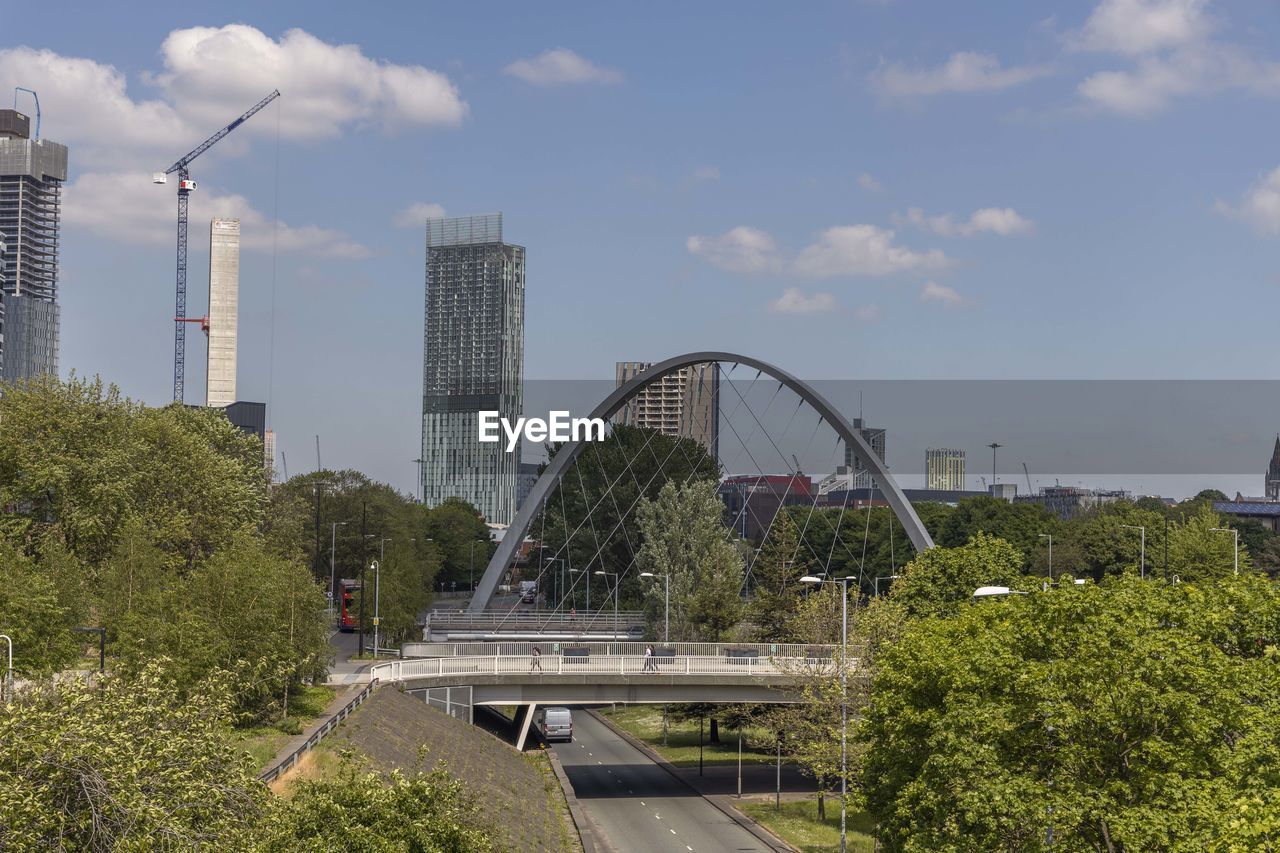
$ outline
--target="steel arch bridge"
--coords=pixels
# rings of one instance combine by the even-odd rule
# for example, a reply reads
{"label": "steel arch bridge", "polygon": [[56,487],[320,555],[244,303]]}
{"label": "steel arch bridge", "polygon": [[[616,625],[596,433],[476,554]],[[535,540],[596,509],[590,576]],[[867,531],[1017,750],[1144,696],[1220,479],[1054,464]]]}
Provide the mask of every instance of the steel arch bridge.
{"label": "steel arch bridge", "polygon": [[[638,376],[616,388],[591,412],[590,417],[608,421],[626,404],[651,384],[678,370],[698,364],[711,363],[744,365],[772,378],[791,390],[812,407],[835,431],[848,447],[853,447],[864,460],[915,549],[921,552],[934,546],[932,539],[886,465],[849,421],[810,385],[782,369],[753,357],[721,351],[705,351],[676,356],[653,365]],[[539,509],[581,453],[587,442],[571,440],[559,449],[533,487],[499,544],[472,596],[467,610],[481,611],[487,608],[501,580],[538,514]]]}

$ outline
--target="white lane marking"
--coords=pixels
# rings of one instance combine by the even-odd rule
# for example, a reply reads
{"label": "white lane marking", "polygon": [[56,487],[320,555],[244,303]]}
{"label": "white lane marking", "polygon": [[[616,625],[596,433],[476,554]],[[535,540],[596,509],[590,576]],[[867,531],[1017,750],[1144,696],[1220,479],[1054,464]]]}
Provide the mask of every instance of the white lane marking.
{"label": "white lane marking", "polygon": [[672,835],[676,834],[676,831],[673,829],[670,830],[670,831]]}
{"label": "white lane marking", "polygon": [[686,850],[691,852],[694,849],[690,846],[686,845]]}
{"label": "white lane marking", "polygon": [[645,806],[647,804],[643,801],[642,801],[639,803],[643,806]]}

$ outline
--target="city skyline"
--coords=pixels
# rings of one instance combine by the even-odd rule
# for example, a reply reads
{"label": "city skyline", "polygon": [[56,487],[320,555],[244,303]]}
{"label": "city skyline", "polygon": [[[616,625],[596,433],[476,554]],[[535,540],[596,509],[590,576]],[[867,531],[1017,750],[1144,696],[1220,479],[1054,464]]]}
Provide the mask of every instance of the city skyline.
{"label": "city skyline", "polygon": [[[409,36],[426,12],[412,10],[394,31],[350,11],[265,10],[231,2],[209,26],[173,30],[158,13],[129,28],[105,10],[89,10],[53,31],[33,9],[14,10],[0,52],[0,80],[40,91],[45,135],[73,146],[63,226],[63,373],[98,374],[149,404],[167,403],[172,297],[172,198],[145,179],[278,85],[281,101],[201,161],[192,217],[237,216],[247,224],[242,260],[241,397],[266,401],[284,451],[301,461],[319,432],[329,463],[361,469],[413,493],[418,376],[421,248],[417,223],[428,215],[500,208],[537,255],[541,286],[528,304],[528,377],[606,376],[607,364],[717,346],[766,357],[806,377],[1265,377],[1270,363],[1267,313],[1232,309],[1276,299],[1274,223],[1268,213],[1278,162],[1267,148],[1271,86],[1280,13],[1267,3],[1199,3],[1175,33],[1151,29],[1140,4],[1090,3],[1031,9],[1005,2],[974,10],[922,4],[818,4],[804,17],[762,7],[738,20],[703,9],[680,10],[680,27],[637,10],[515,10],[511,26],[474,40],[475,11],[433,10],[431,40]],[[310,176],[341,173],[357,162],[365,173],[340,194]],[[192,271],[206,268],[207,247],[193,237]],[[1184,331],[1191,328],[1206,358],[1189,358]],[[675,63],[640,49],[648,34]],[[1080,342],[1069,359],[1044,341]],[[315,57],[339,70],[342,84],[317,71]],[[1191,60],[1230,55],[1236,64]]]}

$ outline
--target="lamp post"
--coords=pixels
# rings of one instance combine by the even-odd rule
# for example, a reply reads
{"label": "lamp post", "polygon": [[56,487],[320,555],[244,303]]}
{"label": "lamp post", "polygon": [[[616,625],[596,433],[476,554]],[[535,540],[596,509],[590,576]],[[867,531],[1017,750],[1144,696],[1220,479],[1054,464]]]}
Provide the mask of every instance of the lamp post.
{"label": "lamp post", "polygon": [[375,611],[373,619],[374,634],[373,649],[373,653],[376,660],[379,648],[379,634],[380,618],[379,614],[380,584],[380,560],[373,560],[370,567],[375,571]]}
{"label": "lamp post", "polygon": [[331,529],[331,570],[329,592],[328,596],[330,605],[330,610],[334,611],[334,605],[336,589],[336,575],[335,568],[336,560],[335,556],[336,546],[336,526],[345,526],[349,523],[344,521],[342,522],[333,522]]}
{"label": "lamp post", "polygon": [[643,578],[654,578],[661,577],[664,581],[664,644],[669,642],[669,587],[670,575],[666,574],[658,575],[651,572],[642,572],[639,576]]}
{"label": "lamp post", "polygon": [[898,579],[902,576],[898,574],[893,574],[886,576],[877,576],[874,580],[874,593],[876,597],[879,597],[878,585],[881,580],[889,580]]}
{"label": "lamp post", "polygon": [[1053,539],[1052,534],[1040,533],[1039,538],[1048,539],[1048,576],[1050,583],[1053,578],[1053,556],[1052,558]]}
{"label": "lamp post", "polygon": [[1140,579],[1145,579],[1145,526],[1125,525],[1121,525],[1122,528],[1139,530],[1141,534],[1140,547]]}
{"label": "lamp post", "polygon": [[0,635],[0,639],[6,640],[8,653],[7,660],[7,666],[4,681],[0,683],[5,701],[10,701],[12,696],[12,688],[13,676],[12,669],[13,643],[11,638],[7,635]]}
{"label": "lamp post", "polygon": [[1239,561],[1238,530],[1234,528],[1211,528],[1212,531],[1223,532],[1231,532],[1233,536],[1234,564],[1234,575],[1238,577],[1239,569]]}
{"label": "lamp post", "polygon": [[614,599],[614,620],[613,631],[616,633],[618,629],[618,586],[620,582],[620,577],[618,573],[608,572],[601,570],[594,571],[595,575],[605,576],[614,578],[613,601]]}
{"label": "lamp post", "polygon": [[841,578],[825,579],[815,576],[803,576],[799,582],[813,584],[831,583],[840,585],[842,596],[842,617],[840,673],[841,695],[841,810],[840,849],[841,853],[846,853],[847,847],[847,650],[847,621],[848,585],[850,581],[856,581],[856,577],[848,576]]}

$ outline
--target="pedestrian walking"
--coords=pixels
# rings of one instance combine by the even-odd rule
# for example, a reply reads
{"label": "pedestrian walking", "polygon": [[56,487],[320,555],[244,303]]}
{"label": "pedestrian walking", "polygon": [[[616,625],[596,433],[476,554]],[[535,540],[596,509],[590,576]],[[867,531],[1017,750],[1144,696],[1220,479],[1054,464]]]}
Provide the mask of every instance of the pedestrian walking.
{"label": "pedestrian walking", "polygon": [[644,658],[644,671],[649,672],[657,672],[656,661],[654,658],[654,650],[652,645],[647,645],[646,648]]}
{"label": "pedestrian walking", "polygon": [[530,673],[535,670],[542,672],[542,669],[540,661],[541,654],[539,646],[534,646],[531,655]]}

